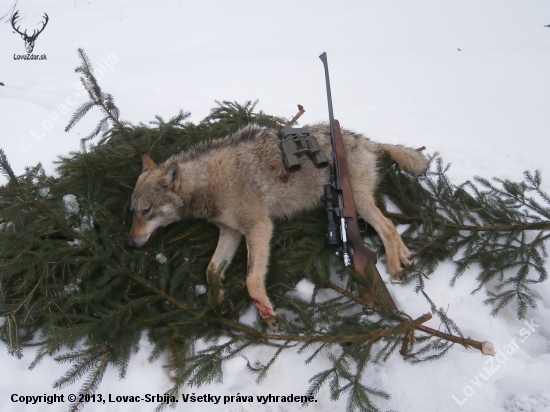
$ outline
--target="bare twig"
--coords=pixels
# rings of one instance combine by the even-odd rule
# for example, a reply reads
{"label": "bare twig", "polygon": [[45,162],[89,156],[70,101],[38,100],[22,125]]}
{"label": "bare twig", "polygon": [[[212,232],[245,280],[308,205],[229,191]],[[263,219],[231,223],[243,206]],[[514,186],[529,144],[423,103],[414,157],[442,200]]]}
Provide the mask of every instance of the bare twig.
{"label": "bare twig", "polygon": [[299,110],[298,112],[290,121],[286,126],[292,126],[305,112],[303,106],[298,104],[298,106],[297,104]]}
{"label": "bare twig", "polygon": [[16,0],[13,6],[1,17],[0,16],[0,21],[4,20],[7,16],[8,18],[5,22],[5,23],[9,23],[10,22],[13,15],[17,6],[18,0]]}
{"label": "bare twig", "polygon": [[427,327],[423,325],[419,325],[415,328],[421,331],[440,338],[446,340],[456,343],[460,344],[467,349],[470,347],[476,348],[486,355],[493,355],[495,354],[492,343],[487,341],[481,342],[470,339],[460,337],[441,332],[432,328]]}
{"label": "bare twig", "polygon": [[406,357],[410,343],[413,337],[414,331],[411,330],[406,334],[402,344],[401,348],[399,352],[403,357]]}

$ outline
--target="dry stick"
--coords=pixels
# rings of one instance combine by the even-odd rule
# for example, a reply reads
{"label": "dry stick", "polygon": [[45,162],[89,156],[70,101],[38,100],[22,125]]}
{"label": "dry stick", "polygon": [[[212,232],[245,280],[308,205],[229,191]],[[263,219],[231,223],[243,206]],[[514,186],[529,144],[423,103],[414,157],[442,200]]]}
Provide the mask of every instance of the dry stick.
{"label": "dry stick", "polygon": [[298,104],[297,106],[298,106],[299,111],[290,121],[286,126],[291,126],[302,116],[305,111],[302,105]]}
{"label": "dry stick", "polygon": [[[494,355],[493,344],[487,341],[481,342],[456,336],[433,329],[419,324],[414,328],[440,338],[446,340],[460,344],[467,348],[471,346],[479,350],[484,354],[489,355]],[[368,303],[364,302],[361,298],[346,290],[329,281],[328,280],[327,286],[341,294],[346,296],[364,306],[368,306]],[[430,319],[426,319],[425,321],[419,323],[423,323]],[[418,319],[424,318],[422,317]]]}
{"label": "dry stick", "polygon": [[486,341],[482,342],[476,341],[471,339],[463,338],[441,332],[432,328],[427,327],[423,325],[417,325],[416,329],[449,341],[462,344],[467,350],[470,346],[479,350],[484,354],[489,355],[495,355],[492,343]]}
{"label": "dry stick", "polygon": [[413,329],[406,334],[402,344],[401,348],[399,352],[403,357],[406,357],[408,351],[409,345],[413,337]]}

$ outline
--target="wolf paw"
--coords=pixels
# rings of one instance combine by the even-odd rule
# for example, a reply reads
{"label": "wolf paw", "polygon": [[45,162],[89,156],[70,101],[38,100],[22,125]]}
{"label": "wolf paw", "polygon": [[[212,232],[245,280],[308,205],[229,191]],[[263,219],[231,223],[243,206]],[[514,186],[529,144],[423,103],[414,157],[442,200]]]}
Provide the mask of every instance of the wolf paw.
{"label": "wolf paw", "polygon": [[397,278],[398,280],[402,281],[402,282],[406,280],[408,276],[407,272],[404,270],[400,272]]}
{"label": "wolf paw", "polygon": [[407,277],[407,273],[405,269],[413,263],[412,256],[407,257],[409,258],[402,259],[398,262],[393,264],[387,264],[387,271],[393,279],[401,281],[405,281]]}
{"label": "wolf paw", "polygon": [[400,267],[405,268],[413,263],[413,256],[409,250],[405,248],[400,251],[399,255]]}
{"label": "wolf paw", "polygon": [[267,324],[269,328],[273,331],[277,331],[280,327],[280,319],[277,317],[279,316],[273,316],[269,318],[265,318],[264,320]]}
{"label": "wolf paw", "polygon": [[392,279],[396,281],[402,281],[406,280],[407,276],[407,274],[405,270],[401,270],[394,275],[392,275]]}
{"label": "wolf paw", "polygon": [[401,256],[399,268],[394,270],[395,271],[391,272],[388,264],[388,272],[392,277],[393,279],[401,281],[405,281],[407,278],[407,273],[405,269],[414,263],[414,255],[407,251],[408,252],[406,257]]}

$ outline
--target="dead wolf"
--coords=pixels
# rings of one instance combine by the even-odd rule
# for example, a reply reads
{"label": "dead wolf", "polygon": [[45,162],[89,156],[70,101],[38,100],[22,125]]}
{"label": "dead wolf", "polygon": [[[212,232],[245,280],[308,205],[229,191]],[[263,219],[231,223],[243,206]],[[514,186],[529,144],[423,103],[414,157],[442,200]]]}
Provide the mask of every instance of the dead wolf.
{"label": "dead wolf", "polygon": [[[276,330],[279,326],[277,314],[266,294],[265,277],[268,271],[269,247],[273,226],[272,219],[291,215],[321,206],[320,200],[328,177],[328,169],[317,169],[306,155],[300,158],[301,170],[291,174],[284,167],[280,141],[275,130],[252,124],[227,137],[199,145],[192,150],[174,155],[158,166],[147,154],[143,156],[143,168],[131,198],[133,221],[127,243],[130,247],[142,247],[158,232],[159,228],[180,220],[192,218],[204,219],[218,226],[220,232],[217,247],[208,268],[208,274],[215,273],[222,278],[208,280],[219,282],[224,279],[224,270],[230,263],[243,236],[248,250],[248,265],[246,282],[249,294],[259,313],[271,329]],[[377,232],[385,246],[387,271],[393,277],[398,277],[403,267],[411,264],[411,255],[392,223],[377,208],[373,197],[378,178],[377,159],[383,153],[388,154],[402,169],[414,174],[425,173],[428,164],[423,155],[413,149],[402,146],[376,143],[357,133],[342,130],[357,211]],[[310,134],[314,135],[330,161],[332,150],[329,125],[318,124],[308,127]]]}

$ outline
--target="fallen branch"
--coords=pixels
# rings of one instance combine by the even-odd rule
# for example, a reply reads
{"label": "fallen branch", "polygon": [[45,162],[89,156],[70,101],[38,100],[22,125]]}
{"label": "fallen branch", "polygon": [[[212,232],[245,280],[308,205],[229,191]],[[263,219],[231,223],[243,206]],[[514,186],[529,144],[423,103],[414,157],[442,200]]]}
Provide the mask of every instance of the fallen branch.
{"label": "fallen branch", "polygon": [[[486,341],[482,342],[456,336],[433,329],[420,324],[416,324],[415,329],[439,338],[456,343],[460,344],[466,348],[472,347],[478,349],[485,355],[495,355],[493,343]],[[370,307],[373,306],[364,301],[359,297],[329,281],[328,280],[326,286],[366,307]],[[426,314],[416,320],[420,323],[424,323],[432,318],[431,314]],[[403,348],[409,345],[404,342],[401,349],[403,352]],[[412,338],[412,336],[410,336],[409,343]],[[399,316],[397,311],[395,315]],[[405,336],[405,340],[407,340],[407,336]],[[400,320],[404,320],[401,317]]]}

